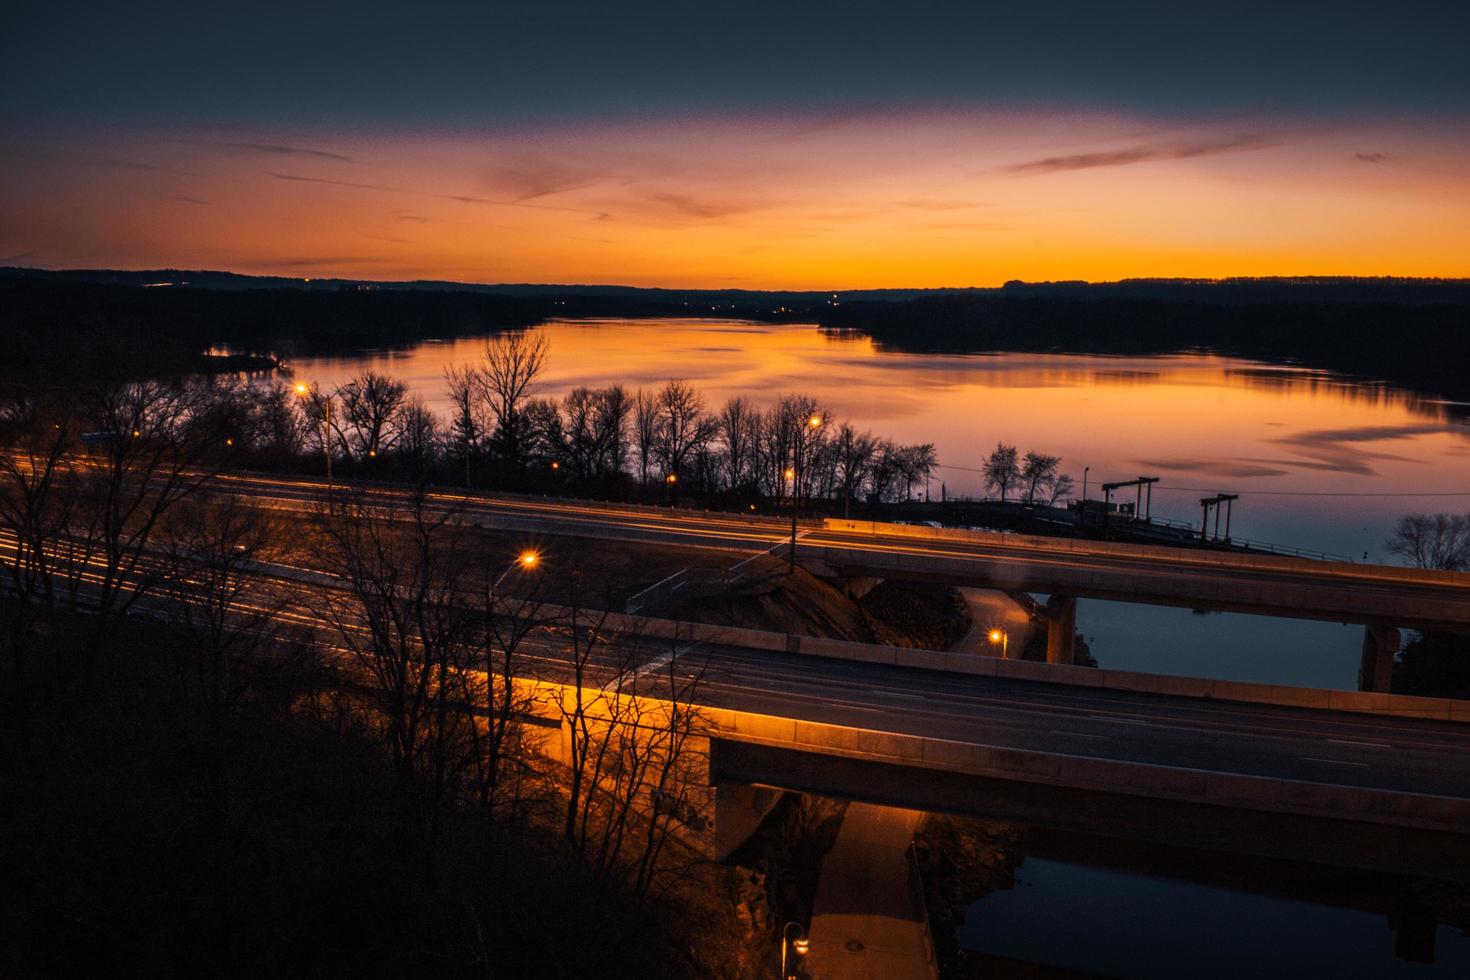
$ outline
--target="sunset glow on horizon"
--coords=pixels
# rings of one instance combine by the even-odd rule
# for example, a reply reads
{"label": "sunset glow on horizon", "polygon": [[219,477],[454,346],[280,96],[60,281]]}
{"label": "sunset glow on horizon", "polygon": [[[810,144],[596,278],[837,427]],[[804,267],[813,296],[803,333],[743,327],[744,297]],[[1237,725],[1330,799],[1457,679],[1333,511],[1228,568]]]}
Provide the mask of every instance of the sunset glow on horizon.
{"label": "sunset glow on horizon", "polygon": [[155,127],[49,130],[0,156],[0,264],[48,267],[205,268],[284,276],[802,289],[993,285],[1009,280],[1316,275],[1470,276],[1470,224],[1446,217],[1470,211],[1470,140],[1408,122],[1305,125],[1241,120],[1191,126],[1133,115],[1035,111],[750,116],[436,132],[261,130]]}

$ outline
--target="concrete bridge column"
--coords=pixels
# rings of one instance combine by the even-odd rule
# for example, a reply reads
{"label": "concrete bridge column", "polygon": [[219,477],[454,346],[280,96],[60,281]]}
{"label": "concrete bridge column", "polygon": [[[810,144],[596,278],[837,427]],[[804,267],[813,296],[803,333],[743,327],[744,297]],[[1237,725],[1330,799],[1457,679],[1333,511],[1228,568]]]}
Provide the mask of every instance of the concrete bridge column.
{"label": "concrete bridge column", "polygon": [[1401,640],[1400,632],[1397,628],[1368,625],[1364,627],[1364,640],[1358,680],[1359,691],[1390,693],[1394,655],[1399,649]]}
{"label": "concrete bridge column", "polygon": [[783,791],[767,787],[736,783],[719,782],[715,785],[714,830],[713,837],[714,859],[724,861],[751,837],[783,796]]}
{"label": "concrete bridge column", "polygon": [[1048,599],[1046,606],[1047,640],[1046,659],[1049,664],[1073,664],[1076,614],[1076,598],[1071,596],[1052,595]]}

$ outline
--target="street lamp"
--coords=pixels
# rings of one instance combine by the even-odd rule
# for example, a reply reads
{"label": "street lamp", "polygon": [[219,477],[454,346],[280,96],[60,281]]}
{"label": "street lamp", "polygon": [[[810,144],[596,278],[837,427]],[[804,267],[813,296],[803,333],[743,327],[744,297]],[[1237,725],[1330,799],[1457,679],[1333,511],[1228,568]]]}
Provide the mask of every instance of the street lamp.
{"label": "street lamp", "polygon": [[[322,402],[324,409],[323,432],[323,449],[325,461],[327,483],[330,489],[333,483],[332,462],[332,456],[330,447],[331,429],[331,397],[323,397]],[[312,388],[304,383],[298,382],[295,386],[296,395],[306,397],[312,394]]]}
{"label": "street lamp", "polygon": [[[801,924],[793,921],[786,924],[782,931],[781,956],[781,980],[787,980],[795,975],[788,971],[788,948],[794,950],[798,956],[804,956],[809,952],[810,943]],[[790,934],[793,927],[797,930],[797,935],[793,939]]]}
{"label": "street lamp", "polygon": [[989,640],[992,645],[999,644],[1002,648],[1001,654],[1003,659],[1007,658],[1008,640],[1008,631],[1000,627],[993,627],[989,632]]}
{"label": "street lamp", "polygon": [[[805,439],[805,435],[799,431],[794,449],[795,456],[794,467],[787,470],[787,477],[792,480],[792,503],[789,572],[794,574],[796,564],[797,542],[797,522],[799,506],[801,481],[800,477]],[[813,433],[821,427],[824,421],[822,416],[814,413],[807,418],[805,428]]]}
{"label": "street lamp", "polygon": [[490,587],[490,596],[492,603],[495,595],[504,579],[512,572],[518,569],[529,571],[534,570],[540,564],[541,556],[536,550],[527,549],[515,557]]}

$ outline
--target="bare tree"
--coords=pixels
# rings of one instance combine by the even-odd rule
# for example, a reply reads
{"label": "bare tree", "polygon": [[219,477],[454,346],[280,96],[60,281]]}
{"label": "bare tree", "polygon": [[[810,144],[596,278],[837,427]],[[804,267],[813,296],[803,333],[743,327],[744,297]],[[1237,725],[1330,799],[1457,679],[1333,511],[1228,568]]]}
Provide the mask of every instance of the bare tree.
{"label": "bare tree", "polygon": [[632,410],[634,443],[638,458],[638,471],[640,486],[647,486],[658,440],[659,404],[655,395],[640,388],[634,393]]}
{"label": "bare tree", "polygon": [[834,440],[836,453],[837,485],[844,504],[844,517],[849,514],[851,504],[868,478],[873,462],[876,442],[870,433],[857,433],[849,423],[842,423]]}
{"label": "bare tree", "polygon": [[293,603],[287,591],[260,573],[261,563],[277,557],[278,545],[288,534],[278,518],[234,494],[211,494],[206,490],[181,502],[166,519],[159,551],[168,568],[167,589],[176,602],[177,619],[194,652],[189,664],[193,687],[207,723],[215,724],[235,708],[251,684],[249,680],[285,650],[285,613]]}
{"label": "bare tree", "polygon": [[1419,568],[1458,571],[1470,570],[1470,515],[1441,513],[1433,515],[1411,514],[1400,518],[1391,537],[1385,543],[1385,549]]}
{"label": "bare tree", "polygon": [[1025,502],[1029,505],[1034,504],[1039,493],[1044,495],[1055,480],[1061,460],[1059,456],[1044,454],[1029,450],[1025,455],[1019,471],[1019,478],[1024,491]]}
{"label": "bare tree", "polygon": [[488,406],[495,425],[492,442],[503,463],[515,471],[525,464],[526,433],[522,412],[545,365],[549,343],[544,333],[518,333],[500,334],[486,344],[482,363],[476,374],[482,397]]}
{"label": "bare tree", "polygon": [[485,819],[494,823],[506,816],[517,820],[529,801],[526,787],[535,775],[530,761],[540,747],[538,740],[529,733],[523,720],[532,715],[538,696],[527,682],[533,678],[531,655],[523,649],[529,637],[543,627],[536,586],[542,579],[535,578],[530,589],[508,595],[500,587],[511,574],[529,572],[523,555],[502,570],[492,563],[483,568],[475,634],[462,669],[458,673],[462,702],[471,715],[483,715],[483,724],[473,717],[467,727],[474,797]]}
{"label": "bare tree", "polygon": [[437,457],[441,440],[441,432],[438,418],[418,396],[413,396],[403,403],[397,415],[397,433],[395,441],[396,452],[408,465],[416,478],[426,478],[433,463]]}
{"label": "bare tree", "polygon": [[370,370],[349,381],[336,391],[336,398],[341,404],[341,411],[333,413],[333,424],[337,431],[345,454],[360,460],[372,459],[385,452],[395,444],[402,432],[400,413],[407,395],[407,388],[404,383]]}
{"label": "bare tree", "polygon": [[692,795],[701,771],[700,738],[707,730],[695,700],[703,669],[679,661],[679,638],[670,639],[668,653],[650,661],[648,651],[629,639],[608,634],[603,613],[584,618],[574,608],[567,651],[569,674],[561,704],[563,722],[569,731],[568,792],[562,832],[588,872],[601,882],[617,881],[645,900],[659,883],[663,851],[679,823],[699,822],[698,806]]}
{"label": "bare tree", "polygon": [[595,412],[596,442],[602,451],[598,475],[604,479],[615,479],[623,473],[627,452],[627,426],[632,404],[626,390],[620,385],[612,385],[597,391]]}
{"label": "bare tree", "polygon": [[159,583],[160,568],[149,553],[157,530],[170,509],[211,481],[225,459],[230,388],[206,381],[171,382],[150,380],[103,384],[93,389],[89,409],[97,430],[91,438],[93,453],[78,470],[76,516],[69,524],[69,532],[59,543],[59,567],[65,568],[71,604],[90,599],[92,634],[86,649],[82,682],[89,685],[96,658],[113,636],[116,620]]}
{"label": "bare tree", "polygon": [[7,449],[0,457],[0,529],[8,559],[4,562],[12,598],[9,632],[10,661],[0,665],[0,689],[9,735],[5,743],[24,753],[27,741],[31,678],[30,650],[32,627],[52,602],[55,552],[72,519],[73,496],[64,485],[79,433],[67,396],[55,388],[25,385],[8,388],[0,399],[0,437]]}
{"label": "bare tree", "polygon": [[1070,496],[1074,487],[1074,480],[1069,474],[1060,474],[1053,479],[1047,489],[1046,506],[1051,507]]}
{"label": "bare tree", "polygon": [[421,826],[433,837],[471,762],[464,751],[469,721],[461,706],[459,671],[474,619],[457,600],[455,585],[464,556],[457,547],[449,512],[434,510],[422,490],[409,497],[336,497],[319,515],[318,528],[327,544],[322,557],[341,585],[322,590],[323,615],[364,680],[395,775],[395,789],[403,818]]}
{"label": "bare tree", "polygon": [[449,447],[462,466],[466,489],[472,485],[473,466],[480,453],[485,431],[479,397],[480,383],[475,368],[467,366],[448,365],[444,370],[444,376],[453,408],[450,425]]}
{"label": "bare tree", "polygon": [[1001,502],[1005,502],[1008,490],[1019,480],[1020,476],[1016,447],[998,443],[996,448],[985,461],[983,466],[986,489],[998,491]]}
{"label": "bare tree", "polygon": [[746,485],[748,471],[751,467],[752,445],[752,417],[757,412],[745,397],[735,397],[726,402],[719,415],[719,432],[724,444],[724,457],[726,485],[733,491]]}
{"label": "bare tree", "polygon": [[592,483],[600,465],[603,453],[603,448],[600,441],[601,433],[598,426],[596,398],[592,390],[586,387],[578,387],[570,392],[563,401],[565,453],[573,481],[581,485],[588,485]]}
{"label": "bare tree", "polygon": [[685,381],[671,379],[660,391],[657,398],[657,426],[654,447],[655,456],[667,475],[680,476],[691,456],[710,441],[716,433],[716,421],[705,414],[703,396]]}

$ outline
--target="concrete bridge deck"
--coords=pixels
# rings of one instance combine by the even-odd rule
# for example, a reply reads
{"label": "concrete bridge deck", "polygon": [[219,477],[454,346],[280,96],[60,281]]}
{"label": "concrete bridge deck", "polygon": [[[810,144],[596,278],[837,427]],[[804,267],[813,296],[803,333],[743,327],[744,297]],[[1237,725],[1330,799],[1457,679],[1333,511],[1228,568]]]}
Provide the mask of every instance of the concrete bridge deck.
{"label": "concrete bridge deck", "polygon": [[[841,575],[930,580],[956,585],[1089,597],[1380,626],[1470,631],[1470,574],[1193,549],[933,528],[862,521],[829,520],[802,524],[798,559]],[[779,519],[666,508],[557,499],[446,492],[434,495],[435,506],[455,509],[465,523],[551,535],[566,535],[755,552],[778,544],[790,534],[790,523]],[[319,480],[230,473],[216,481],[221,490],[250,496],[284,507],[304,508],[319,500],[326,488]],[[407,491],[383,486],[370,488],[387,503]]]}

